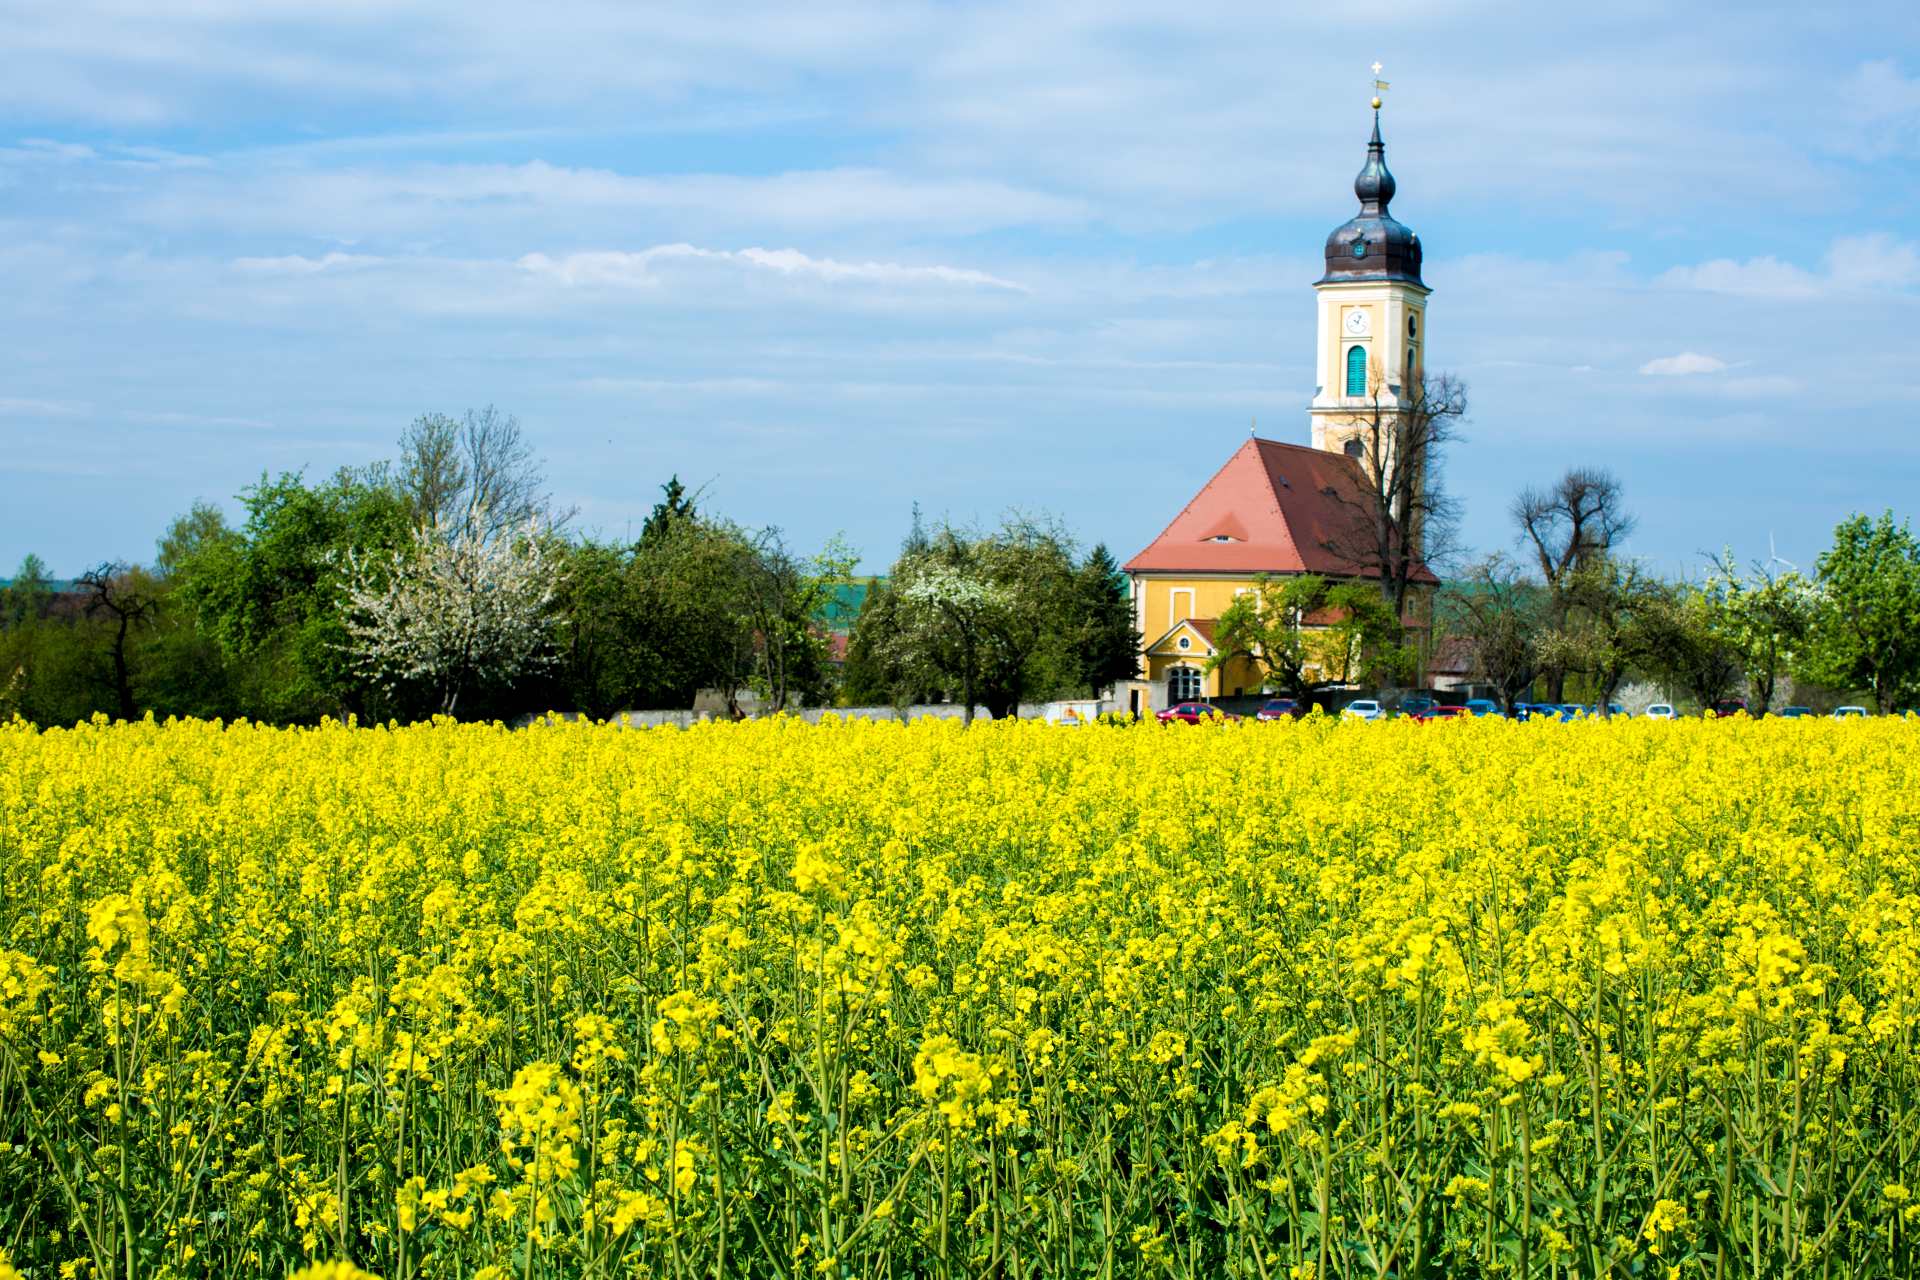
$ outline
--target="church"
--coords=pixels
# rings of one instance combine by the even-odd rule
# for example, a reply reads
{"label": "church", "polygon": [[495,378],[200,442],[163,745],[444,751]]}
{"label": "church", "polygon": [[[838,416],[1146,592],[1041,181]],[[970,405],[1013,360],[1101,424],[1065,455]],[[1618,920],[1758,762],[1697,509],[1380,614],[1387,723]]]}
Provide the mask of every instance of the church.
{"label": "church", "polygon": [[[1142,646],[1139,678],[1115,692],[1135,712],[1155,711],[1185,700],[1255,694],[1262,688],[1260,667],[1245,656],[1232,657],[1211,671],[1216,623],[1235,596],[1253,588],[1255,576],[1314,573],[1338,580],[1379,576],[1344,536],[1358,512],[1380,508],[1378,472],[1396,463],[1376,442],[1394,438],[1394,416],[1416,411],[1429,290],[1421,278],[1422,247],[1418,236],[1388,212],[1396,184],[1386,165],[1376,97],[1372,137],[1355,188],[1360,210],[1325,239],[1325,271],[1316,284],[1318,319],[1308,445],[1250,437],[1151,543],[1125,563]],[[1416,579],[1430,587],[1438,580],[1421,564]]]}

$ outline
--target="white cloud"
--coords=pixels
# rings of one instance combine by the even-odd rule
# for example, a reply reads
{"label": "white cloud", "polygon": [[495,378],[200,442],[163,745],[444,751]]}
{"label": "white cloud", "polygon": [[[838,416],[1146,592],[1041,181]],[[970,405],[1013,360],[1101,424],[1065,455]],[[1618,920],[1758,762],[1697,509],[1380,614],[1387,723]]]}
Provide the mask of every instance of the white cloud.
{"label": "white cloud", "polygon": [[1639,372],[1644,375],[1667,376],[1681,376],[1718,373],[1727,369],[1728,365],[1723,361],[1711,356],[1689,351],[1648,361],[1640,366]]}
{"label": "white cloud", "polygon": [[569,286],[598,285],[650,287],[660,283],[655,264],[689,260],[737,265],[790,277],[811,278],[829,282],[853,282],[886,285],[936,285],[1029,292],[1023,285],[978,270],[942,265],[909,265],[881,262],[848,262],[810,256],[796,249],[749,248],[737,251],[703,249],[683,242],[656,246],[636,252],[616,251],[578,252],[555,258],[542,253],[527,254],[517,261],[522,270],[550,278]]}
{"label": "white cloud", "polygon": [[1836,237],[1831,243],[1818,270],[1810,270],[1769,255],[1741,261],[1722,259],[1668,270],[1655,281],[1657,287],[1716,293],[1764,299],[1796,301],[1908,290],[1920,284],[1920,245],[1883,231]]}
{"label": "white cloud", "polygon": [[1816,297],[1822,292],[1823,282],[1814,274],[1771,255],[1740,262],[1730,259],[1716,259],[1695,266],[1671,268],[1655,281],[1657,287],[1777,299],[1802,299]]}

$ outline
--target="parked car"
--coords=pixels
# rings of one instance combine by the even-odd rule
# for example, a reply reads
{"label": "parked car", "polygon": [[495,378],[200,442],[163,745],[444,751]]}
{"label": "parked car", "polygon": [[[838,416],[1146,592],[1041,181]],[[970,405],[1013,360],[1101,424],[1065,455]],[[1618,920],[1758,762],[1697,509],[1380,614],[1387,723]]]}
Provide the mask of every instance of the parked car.
{"label": "parked car", "polygon": [[1204,701],[1187,701],[1157,713],[1157,718],[1162,724],[1177,721],[1190,724],[1211,720],[1239,720],[1239,716],[1224,711]]}
{"label": "parked car", "polygon": [[1647,718],[1665,720],[1674,720],[1678,718],[1676,710],[1671,704],[1663,703],[1656,703],[1648,706],[1643,714]]}
{"label": "parked car", "polygon": [[1472,716],[1501,716],[1500,707],[1495,701],[1488,699],[1469,699],[1465,704],[1465,708]]}
{"label": "parked car", "polygon": [[1836,708],[1832,714],[1833,718],[1863,718],[1868,717],[1872,714],[1863,706],[1849,705]]}
{"label": "parked car", "polygon": [[1812,717],[1813,713],[1809,707],[1803,706],[1787,706],[1777,713],[1782,718],[1805,718]]}
{"label": "parked car", "polygon": [[1343,708],[1341,714],[1345,717],[1372,721],[1384,718],[1383,705],[1376,699],[1361,699],[1349,703]]}
{"label": "parked car", "polygon": [[1712,705],[1712,712],[1715,718],[1726,718],[1749,712],[1745,700],[1736,698],[1717,701]]}
{"label": "parked car", "polygon": [[1289,698],[1274,698],[1264,703],[1255,716],[1256,721],[1273,721],[1298,718],[1304,714],[1304,710],[1296,700]]}
{"label": "parked car", "polygon": [[1411,717],[1417,723],[1424,724],[1438,721],[1471,719],[1475,714],[1464,706],[1435,705],[1423,714]]}
{"label": "parked car", "polygon": [[1429,696],[1416,694],[1404,696],[1400,701],[1398,710],[1401,715],[1417,718],[1426,714],[1437,705],[1436,700]]}

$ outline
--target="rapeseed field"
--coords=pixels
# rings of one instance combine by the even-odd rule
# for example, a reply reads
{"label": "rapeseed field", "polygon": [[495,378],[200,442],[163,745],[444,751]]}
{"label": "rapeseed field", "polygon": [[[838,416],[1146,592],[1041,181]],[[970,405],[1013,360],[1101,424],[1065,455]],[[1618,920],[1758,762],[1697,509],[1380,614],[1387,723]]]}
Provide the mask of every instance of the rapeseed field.
{"label": "rapeseed field", "polygon": [[1920,725],[1912,721],[1347,724],[1300,723],[1154,727],[763,722],[647,732],[574,724],[287,730],[191,723],[0,729],[0,1252],[0,1277],[543,1277],[1597,1277],[1908,1277],[1920,1270]]}

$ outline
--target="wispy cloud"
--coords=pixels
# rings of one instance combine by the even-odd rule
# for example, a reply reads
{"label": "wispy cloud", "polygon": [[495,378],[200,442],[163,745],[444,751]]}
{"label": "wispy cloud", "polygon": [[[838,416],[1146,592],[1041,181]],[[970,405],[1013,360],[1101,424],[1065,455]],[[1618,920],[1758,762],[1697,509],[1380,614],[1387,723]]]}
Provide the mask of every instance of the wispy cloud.
{"label": "wispy cloud", "polygon": [[1885,231],[1839,237],[1832,242],[1819,269],[1811,270],[1769,255],[1738,261],[1725,258],[1668,270],[1655,283],[1661,287],[1778,300],[1801,300],[1906,290],[1920,285],[1920,245]]}
{"label": "wispy cloud", "polygon": [[517,263],[522,270],[570,285],[655,286],[658,282],[657,265],[685,261],[730,264],[792,277],[810,278],[835,283],[847,282],[886,285],[936,285],[1029,292],[1024,285],[977,270],[945,265],[911,265],[882,262],[847,262],[811,256],[796,249],[748,248],[736,251],[707,249],[677,242],[637,251],[598,251],[567,254],[557,258],[541,253],[526,254]]}
{"label": "wispy cloud", "polygon": [[1665,376],[1683,376],[1718,373],[1726,370],[1728,366],[1725,362],[1712,356],[1689,351],[1650,360],[1640,366],[1639,371],[1642,375]]}
{"label": "wispy cloud", "polygon": [[316,257],[293,255],[270,257],[244,257],[233,260],[234,268],[243,273],[266,276],[279,275],[302,276],[318,274],[324,272],[376,266],[386,260],[378,256],[350,254],[336,251]]}

